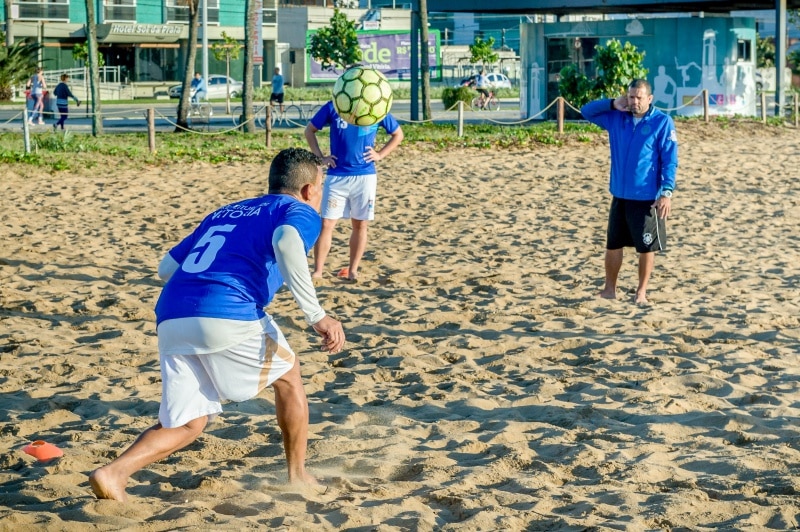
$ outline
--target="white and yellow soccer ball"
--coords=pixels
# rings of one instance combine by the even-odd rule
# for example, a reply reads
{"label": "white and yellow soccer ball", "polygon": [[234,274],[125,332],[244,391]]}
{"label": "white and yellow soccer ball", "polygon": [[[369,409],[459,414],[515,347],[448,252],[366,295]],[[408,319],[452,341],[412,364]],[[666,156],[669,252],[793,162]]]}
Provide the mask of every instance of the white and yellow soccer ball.
{"label": "white and yellow soccer ball", "polygon": [[333,88],[333,104],[340,117],[350,124],[358,126],[370,126],[378,123],[389,113],[393,100],[391,85],[382,73],[372,68],[359,66],[355,66],[346,70],[336,81]]}

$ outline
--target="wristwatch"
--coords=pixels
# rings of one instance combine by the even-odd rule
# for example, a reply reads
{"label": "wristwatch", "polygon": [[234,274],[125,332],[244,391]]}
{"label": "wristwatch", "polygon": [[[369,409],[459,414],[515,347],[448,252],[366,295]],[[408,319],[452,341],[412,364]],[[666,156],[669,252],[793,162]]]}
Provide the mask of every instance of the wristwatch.
{"label": "wristwatch", "polygon": [[664,190],[660,193],[662,197],[671,198],[673,194],[672,190]]}

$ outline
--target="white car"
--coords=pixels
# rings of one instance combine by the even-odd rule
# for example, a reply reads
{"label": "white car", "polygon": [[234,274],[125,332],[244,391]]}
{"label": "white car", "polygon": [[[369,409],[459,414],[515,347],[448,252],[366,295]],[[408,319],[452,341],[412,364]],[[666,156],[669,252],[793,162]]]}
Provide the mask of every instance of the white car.
{"label": "white car", "polygon": [[489,86],[493,88],[512,88],[512,84],[510,80],[506,75],[499,73],[488,73],[486,75]]}
{"label": "white car", "polygon": [[[207,87],[206,99],[220,99],[225,98],[226,94],[226,76],[222,75],[210,75]],[[229,81],[229,93],[232,98],[239,96],[242,92],[243,83],[235,80],[231,78],[227,78]],[[168,94],[170,98],[180,98],[182,91],[182,85],[177,85],[169,88]]]}
{"label": "white car", "polygon": [[[500,73],[490,73],[486,75],[488,86],[490,88],[512,88],[512,84],[508,77]],[[478,74],[474,74],[466,78],[462,79],[460,83],[455,87],[468,86],[473,87]]]}

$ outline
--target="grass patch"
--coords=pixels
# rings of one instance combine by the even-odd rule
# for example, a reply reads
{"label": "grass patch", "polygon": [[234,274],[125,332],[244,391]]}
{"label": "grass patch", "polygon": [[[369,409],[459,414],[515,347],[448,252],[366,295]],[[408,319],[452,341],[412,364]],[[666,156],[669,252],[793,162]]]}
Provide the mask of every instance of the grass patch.
{"label": "grass patch", "polygon": [[[47,167],[54,171],[78,171],[91,168],[142,167],[202,162],[211,164],[268,163],[279,150],[289,147],[307,147],[302,128],[287,129],[280,128],[273,131],[271,148],[266,147],[263,129],[250,135],[236,130],[212,135],[198,135],[167,132],[156,133],[156,153],[149,153],[147,133],[106,134],[95,138],[88,134],[51,132],[31,133],[32,154],[25,154],[21,132],[0,132],[0,163],[25,166]],[[519,125],[469,124],[464,125],[464,136],[458,137],[455,123],[403,123],[405,136],[404,147],[440,151],[464,148],[506,151],[518,149],[529,150],[545,147],[606,142],[607,136],[600,128],[586,122],[566,122],[563,133],[558,133],[556,122],[538,122]],[[715,120],[707,124],[701,119],[677,119],[679,138],[689,142],[694,138],[705,138],[737,132],[760,136],[766,133],[779,134],[794,134],[795,130],[777,122],[765,125],[756,120]],[[322,133],[318,137],[322,151],[327,151],[328,136]],[[379,146],[387,140],[381,132],[378,139]]]}
{"label": "grass patch", "polygon": [[[113,159],[112,165],[142,166],[197,162],[216,164],[233,163],[262,163],[270,159],[278,151],[287,147],[306,146],[302,128],[290,129],[277,129],[273,131],[271,148],[266,148],[263,129],[251,134],[234,131],[212,135],[196,135],[165,132],[156,134],[156,153],[149,153],[147,133],[106,134],[96,138],[88,134],[51,132],[31,134],[32,153],[25,155],[22,135],[15,132],[0,133],[0,144],[5,148],[0,154],[0,161],[7,163],[28,164],[50,167],[54,170],[76,170],[95,167],[104,160]],[[458,138],[456,124],[403,124],[406,145],[418,144],[430,149],[444,150],[454,148],[524,148],[538,144],[559,145],[572,139],[585,142],[593,138],[590,133],[599,134],[600,130],[594,126],[566,124],[564,135],[557,134],[555,123],[540,123],[523,126],[465,125],[463,137]],[[327,135],[318,135],[323,150],[327,150]],[[378,139],[379,145],[387,140],[382,133]]]}

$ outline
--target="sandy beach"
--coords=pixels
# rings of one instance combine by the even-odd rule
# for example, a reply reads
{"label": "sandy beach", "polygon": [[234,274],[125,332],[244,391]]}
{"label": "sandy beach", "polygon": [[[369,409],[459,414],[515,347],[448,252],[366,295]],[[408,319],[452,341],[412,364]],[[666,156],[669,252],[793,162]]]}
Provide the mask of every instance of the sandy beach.
{"label": "sandy beach", "polygon": [[[797,173],[800,139],[797,130],[679,121],[680,165],[667,251],[657,257],[646,306],[635,306],[636,254],[626,250],[617,301],[595,298],[602,285],[609,157],[606,136],[523,150],[440,150],[407,143],[379,166],[379,199],[359,284],[343,283],[334,273],[347,264],[348,223],[339,223],[319,296],[324,307],[343,322],[349,343],[339,355],[324,353],[287,291],[270,308],[300,359],[311,411],[308,469],[326,484],[325,492],[289,488],[271,389],[248,403],[232,403],[196,443],[132,476],[128,505],[94,498],[87,473],[116,457],[158,416],[160,381],[153,308],[161,286],[155,272],[162,255],[217,205],[266,192],[267,168],[255,165],[193,165],[51,173],[23,166],[6,167],[0,213],[0,376],[0,530],[308,530],[407,531],[460,530],[786,530],[800,527],[800,196]],[[43,465],[21,450],[39,438],[58,445],[65,456]]]}

